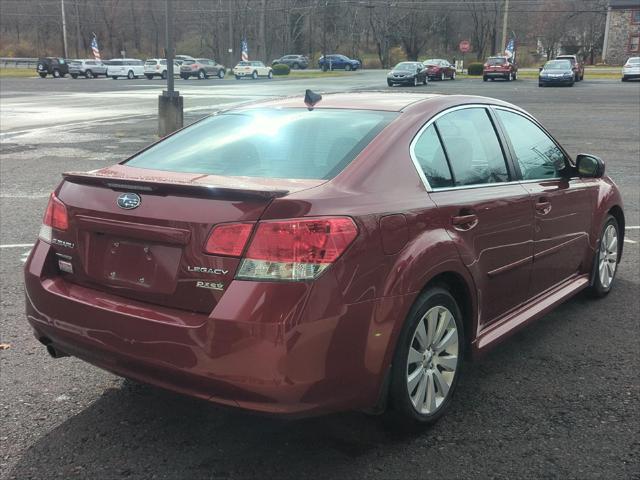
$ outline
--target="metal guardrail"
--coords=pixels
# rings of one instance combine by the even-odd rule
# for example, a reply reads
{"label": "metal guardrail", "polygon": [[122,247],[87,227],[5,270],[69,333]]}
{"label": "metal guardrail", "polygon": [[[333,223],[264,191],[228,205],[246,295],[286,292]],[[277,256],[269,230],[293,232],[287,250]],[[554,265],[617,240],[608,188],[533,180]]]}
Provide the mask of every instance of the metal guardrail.
{"label": "metal guardrail", "polygon": [[4,57],[0,57],[0,68],[5,68],[9,67],[14,68],[24,68],[26,69],[31,68],[35,69],[37,65],[37,58],[22,58]]}

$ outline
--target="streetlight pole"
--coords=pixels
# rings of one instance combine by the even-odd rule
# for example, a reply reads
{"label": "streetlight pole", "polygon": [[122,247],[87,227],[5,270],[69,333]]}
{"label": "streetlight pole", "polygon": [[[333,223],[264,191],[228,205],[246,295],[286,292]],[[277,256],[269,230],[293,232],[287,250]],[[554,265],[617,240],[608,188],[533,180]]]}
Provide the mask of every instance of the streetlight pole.
{"label": "streetlight pole", "polygon": [[183,127],[183,97],[179,95],[179,92],[174,90],[174,40],[173,36],[174,24],[174,19],[173,0],[165,0],[165,54],[167,65],[167,89],[163,91],[159,98],[158,135],[163,137]]}

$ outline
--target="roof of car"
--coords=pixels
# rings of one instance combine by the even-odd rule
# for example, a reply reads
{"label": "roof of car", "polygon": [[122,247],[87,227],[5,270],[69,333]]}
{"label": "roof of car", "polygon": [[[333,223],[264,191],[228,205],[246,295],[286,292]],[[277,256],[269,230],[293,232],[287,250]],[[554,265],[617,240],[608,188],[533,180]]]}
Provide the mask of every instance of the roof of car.
{"label": "roof of car", "polygon": [[[452,95],[394,92],[372,91],[368,92],[359,92],[322,94],[322,100],[315,105],[315,109],[337,109],[372,110],[398,112],[410,109],[427,112],[429,110],[437,111],[458,105],[471,104],[483,104],[500,105],[518,109],[519,107],[497,99],[479,96],[461,95]],[[304,108],[304,92],[297,96],[249,103],[233,109],[240,110],[254,108]]]}

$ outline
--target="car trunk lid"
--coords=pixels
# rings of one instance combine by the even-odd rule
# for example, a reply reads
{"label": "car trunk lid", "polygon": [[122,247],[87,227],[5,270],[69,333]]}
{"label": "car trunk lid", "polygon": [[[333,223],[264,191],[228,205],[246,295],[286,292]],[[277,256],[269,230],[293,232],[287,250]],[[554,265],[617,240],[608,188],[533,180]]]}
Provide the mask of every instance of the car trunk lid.
{"label": "car trunk lid", "polygon": [[[158,171],[118,165],[94,172],[85,173],[71,172],[63,175],[65,180],[58,191],[58,198],[66,205],[70,227],[65,231],[56,231],[52,244],[58,259],[72,264],[72,272],[59,272],[69,281],[141,301],[199,312],[210,312],[221,298],[232,279],[240,262],[240,258],[205,254],[203,250],[213,226],[223,223],[234,222],[253,223],[257,221],[272,199],[318,185],[322,180],[289,180],[218,176]],[[124,195],[129,200],[138,198],[139,205],[133,208],[131,203],[117,201]]]}

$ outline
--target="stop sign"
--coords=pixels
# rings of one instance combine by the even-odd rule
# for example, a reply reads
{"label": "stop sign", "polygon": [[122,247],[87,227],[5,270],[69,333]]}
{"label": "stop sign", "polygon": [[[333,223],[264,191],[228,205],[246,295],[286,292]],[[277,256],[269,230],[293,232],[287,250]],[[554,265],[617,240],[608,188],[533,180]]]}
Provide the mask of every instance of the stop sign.
{"label": "stop sign", "polygon": [[471,45],[469,41],[467,40],[462,40],[459,45],[459,49],[462,53],[466,53],[470,51],[471,49]]}

